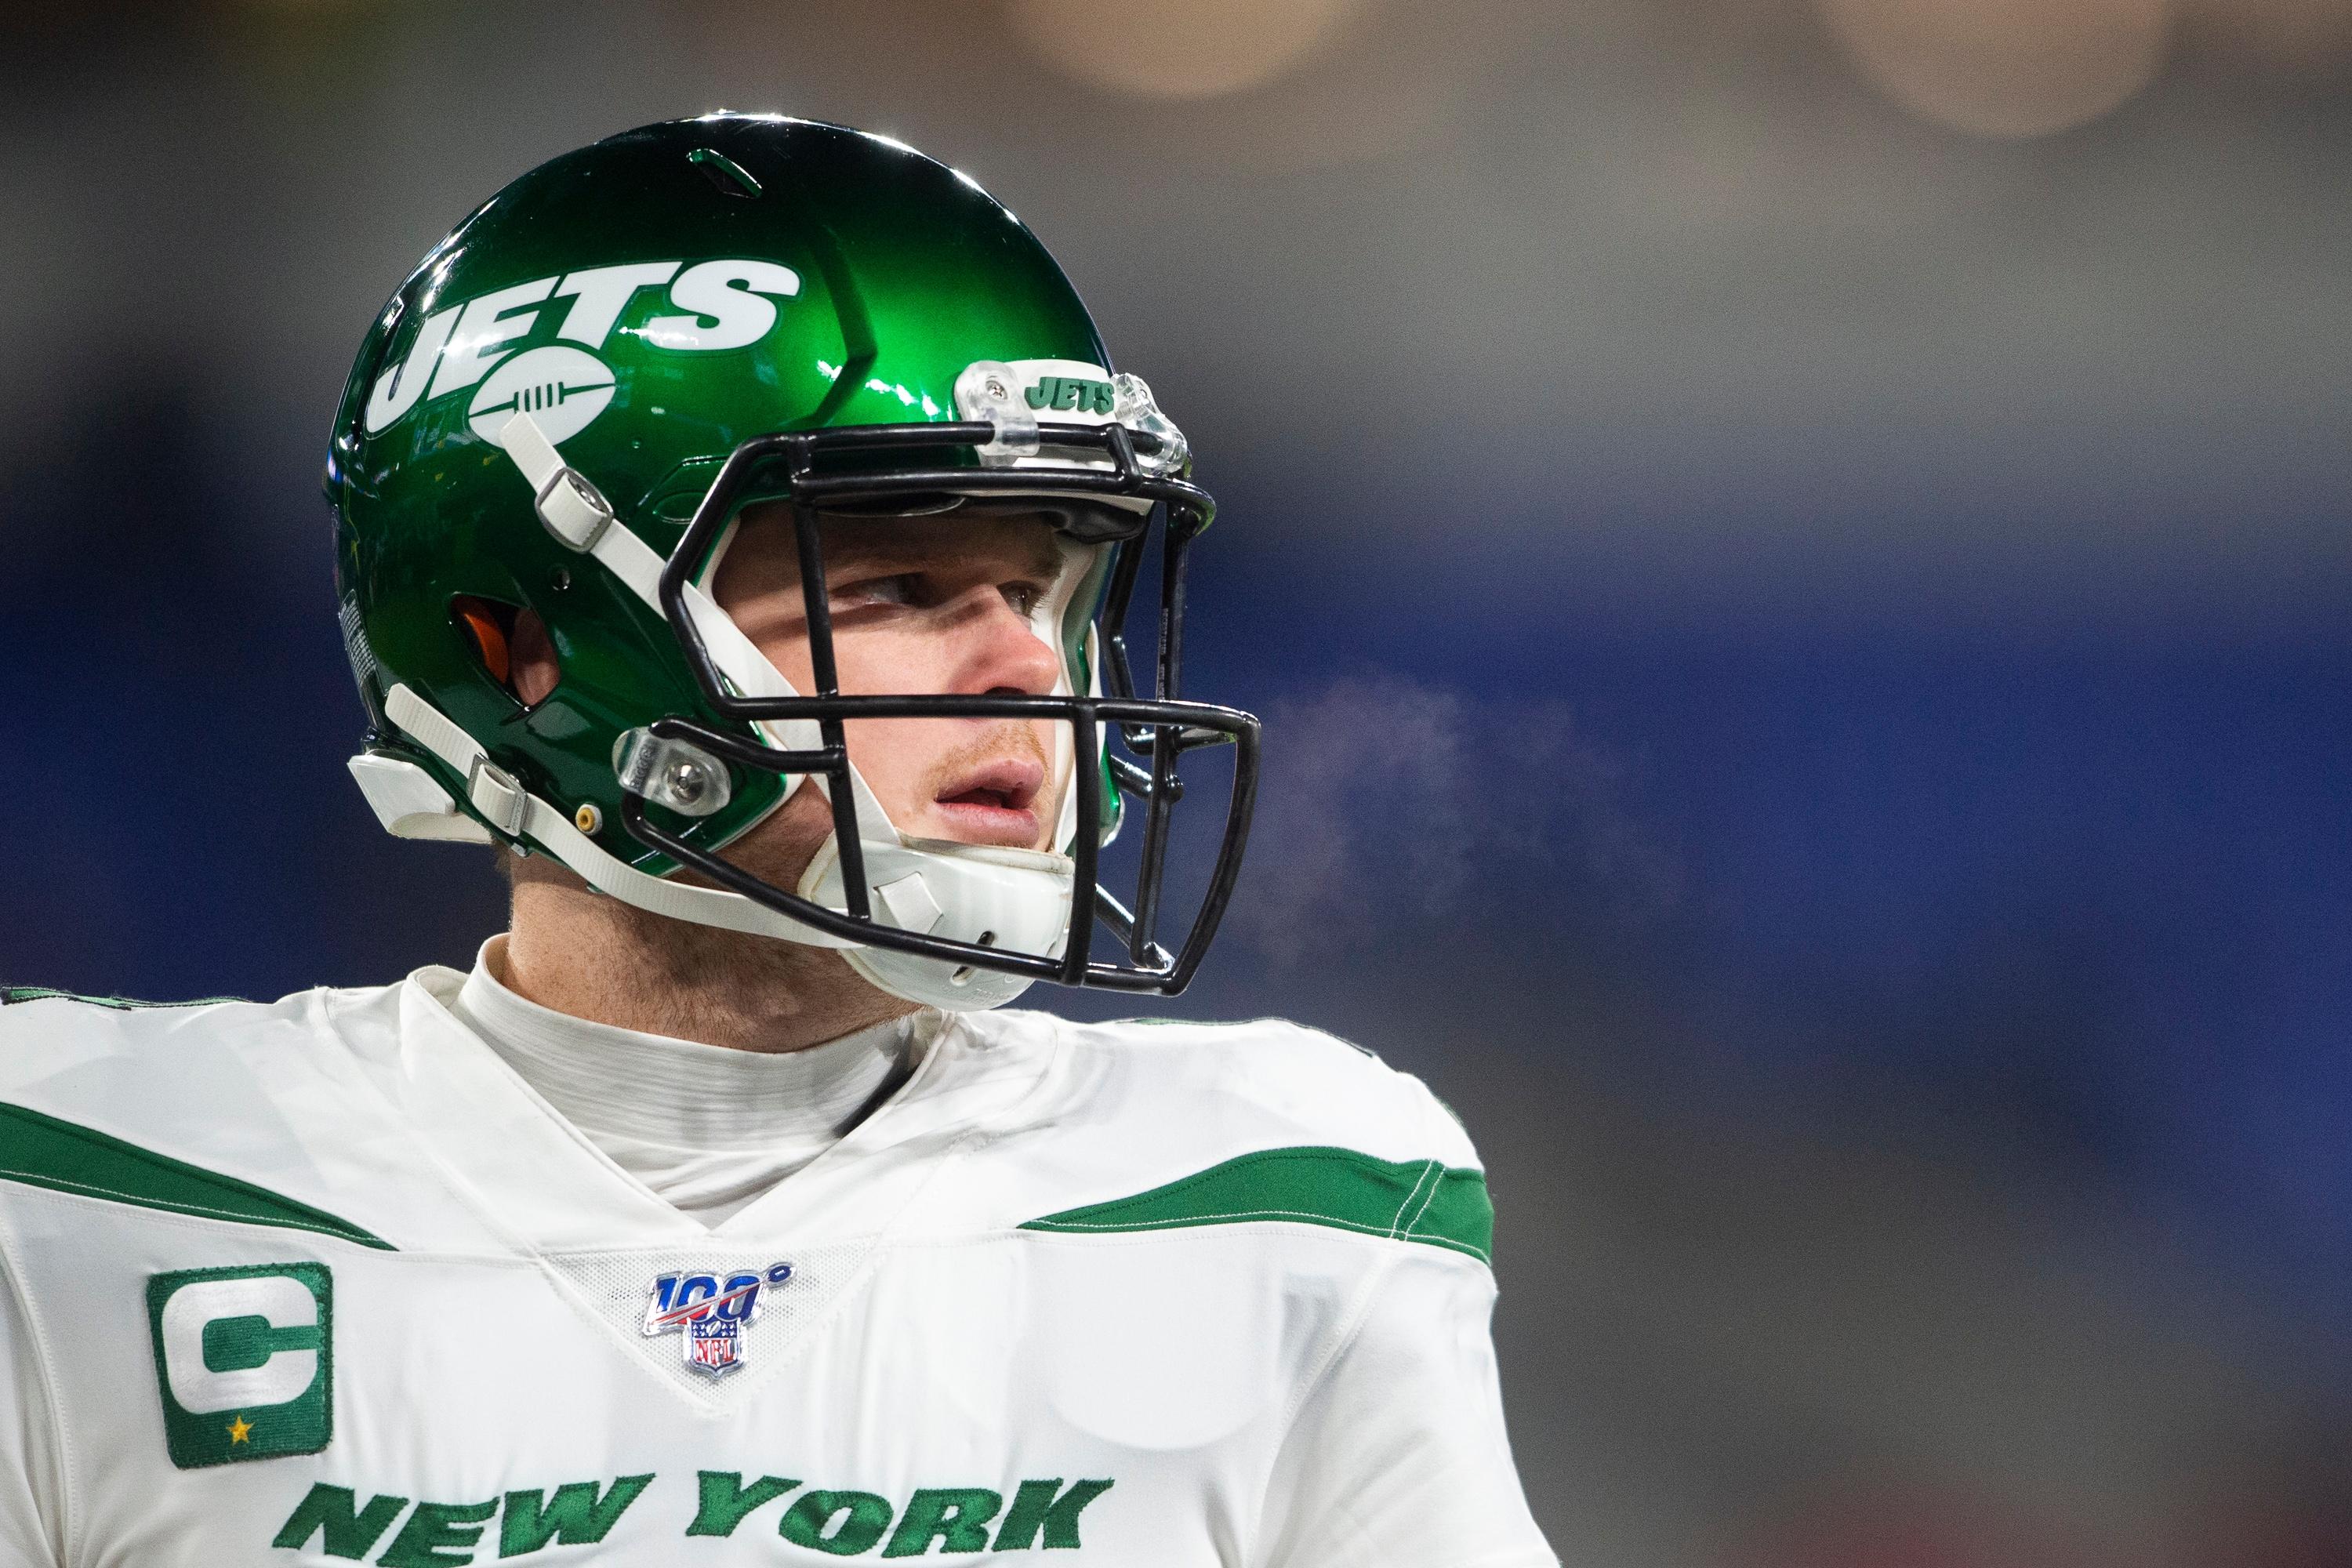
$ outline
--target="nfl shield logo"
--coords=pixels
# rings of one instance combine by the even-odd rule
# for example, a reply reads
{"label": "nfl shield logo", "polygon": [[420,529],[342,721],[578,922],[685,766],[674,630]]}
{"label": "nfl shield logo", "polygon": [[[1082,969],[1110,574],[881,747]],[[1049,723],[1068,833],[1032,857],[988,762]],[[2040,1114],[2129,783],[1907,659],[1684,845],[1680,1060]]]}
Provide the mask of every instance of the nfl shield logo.
{"label": "nfl shield logo", "polygon": [[688,1363],[698,1369],[715,1375],[738,1364],[740,1354],[740,1325],[732,1321],[719,1318],[714,1313],[704,1319],[690,1321],[688,1326]]}
{"label": "nfl shield logo", "polygon": [[646,1337],[677,1331],[687,1365],[714,1378],[741,1364],[744,1326],[756,1316],[763,1289],[782,1286],[792,1277],[793,1265],[780,1261],[761,1271],[730,1274],[676,1272],[659,1276],[653,1283],[642,1331]]}

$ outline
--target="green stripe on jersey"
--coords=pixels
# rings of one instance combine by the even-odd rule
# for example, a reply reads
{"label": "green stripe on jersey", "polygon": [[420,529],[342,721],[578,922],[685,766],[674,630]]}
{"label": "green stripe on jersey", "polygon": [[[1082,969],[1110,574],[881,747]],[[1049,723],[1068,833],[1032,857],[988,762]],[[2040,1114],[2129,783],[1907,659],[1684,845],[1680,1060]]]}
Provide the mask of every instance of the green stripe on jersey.
{"label": "green stripe on jersey", "polygon": [[391,1251],[391,1244],[338,1217],[248,1183],[173,1160],[96,1131],[16,1105],[0,1103],[0,1179],[133,1205],[214,1219],[311,1231]]}
{"label": "green stripe on jersey", "polygon": [[1260,1221],[1318,1225],[1446,1247],[1491,1262],[1493,1211],[1484,1177],[1476,1171],[1446,1167],[1436,1161],[1393,1163],[1334,1147],[1292,1147],[1245,1154],[1149,1192],[1033,1219],[1023,1229],[1078,1233],[1119,1232]]}
{"label": "green stripe on jersey", "polygon": [[157,1002],[113,996],[89,995],[46,987],[24,986],[0,986],[0,1006],[42,1001],[65,1001],[120,1011],[189,1008],[244,1001],[237,997],[217,996],[181,1001]]}

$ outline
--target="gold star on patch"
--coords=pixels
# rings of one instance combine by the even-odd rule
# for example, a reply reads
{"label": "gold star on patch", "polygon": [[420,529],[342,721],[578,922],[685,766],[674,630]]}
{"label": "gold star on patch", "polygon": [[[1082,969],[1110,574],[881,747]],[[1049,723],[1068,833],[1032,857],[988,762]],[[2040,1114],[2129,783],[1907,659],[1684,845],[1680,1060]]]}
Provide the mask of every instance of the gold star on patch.
{"label": "gold star on patch", "polygon": [[232,1444],[245,1443],[248,1440],[251,1426],[239,1415],[227,1428]]}

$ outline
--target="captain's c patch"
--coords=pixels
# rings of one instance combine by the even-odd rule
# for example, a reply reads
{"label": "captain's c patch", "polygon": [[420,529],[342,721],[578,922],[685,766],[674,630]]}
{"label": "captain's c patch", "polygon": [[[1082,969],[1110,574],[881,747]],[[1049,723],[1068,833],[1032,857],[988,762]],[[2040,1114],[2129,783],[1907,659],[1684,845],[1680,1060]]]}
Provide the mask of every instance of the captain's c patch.
{"label": "captain's c patch", "polygon": [[169,1457],[182,1469],[322,1451],[332,1432],[332,1279],[329,1267],[313,1261],[160,1273],[147,1281],[147,1306]]}

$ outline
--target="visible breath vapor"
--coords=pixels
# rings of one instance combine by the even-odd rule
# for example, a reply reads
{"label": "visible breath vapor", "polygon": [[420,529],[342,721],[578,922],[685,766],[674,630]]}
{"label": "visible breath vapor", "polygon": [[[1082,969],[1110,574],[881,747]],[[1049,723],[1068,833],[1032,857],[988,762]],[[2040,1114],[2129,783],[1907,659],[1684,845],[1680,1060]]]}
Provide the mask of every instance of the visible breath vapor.
{"label": "visible breath vapor", "polygon": [[1290,964],[1318,952],[1370,946],[1405,931],[1511,907],[1575,911],[1610,924],[1645,923],[1673,908],[1681,889],[1679,860],[1624,803],[1631,769],[1620,755],[1577,735],[1564,703],[1528,708],[1478,702],[1460,691],[1385,673],[1344,678],[1317,694],[1274,703],[1267,714],[1265,771],[1244,886],[1230,920],[1235,934],[1275,962]]}

